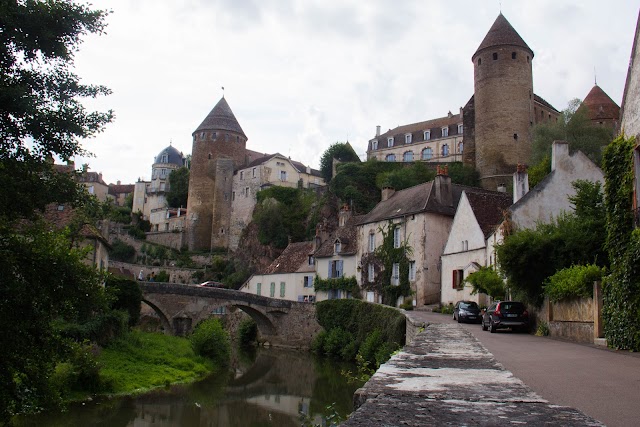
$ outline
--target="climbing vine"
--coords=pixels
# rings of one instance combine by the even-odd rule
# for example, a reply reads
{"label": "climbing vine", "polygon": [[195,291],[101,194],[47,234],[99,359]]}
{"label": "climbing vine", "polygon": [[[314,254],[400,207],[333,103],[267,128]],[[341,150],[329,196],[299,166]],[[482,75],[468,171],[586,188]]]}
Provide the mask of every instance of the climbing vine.
{"label": "climbing vine", "polygon": [[633,160],[634,138],[626,139],[622,135],[605,148],[603,160],[603,168],[605,175],[605,201],[607,236],[606,244],[611,263],[611,273],[605,278],[603,290],[604,298],[603,316],[604,320],[605,336],[609,345],[615,348],[630,349],[636,351],[640,351],[640,231],[633,229],[632,199],[633,195]]}
{"label": "climbing vine", "polygon": [[361,298],[360,291],[357,281],[355,276],[347,277],[334,278],[322,279],[316,274],[314,281],[314,289],[317,291],[342,290],[348,292],[350,292],[352,297],[359,299]]}
{"label": "climbing vine", "polygon": [[[394,238],[393,231],[397,225],[389,221],[386,227],[382,226],[378,229],[382,235],[382,244],[372,253],[366,254],[361,258],[362,268],[361,277],[364,289],[368,291],[375,291],[382,296],[384,304],[395,306],[400,296],[406,297],[412,294],[409,278],[409,258],[413,253],[413,249],[409,246],[407,236],[405,236],[405,240],[401,242],[398,248],[394,247]],[[399,285],[392,284],[393,264],[399,264]],[[369,282],[368,269],[369,264],[374,264],[374,280]]]}

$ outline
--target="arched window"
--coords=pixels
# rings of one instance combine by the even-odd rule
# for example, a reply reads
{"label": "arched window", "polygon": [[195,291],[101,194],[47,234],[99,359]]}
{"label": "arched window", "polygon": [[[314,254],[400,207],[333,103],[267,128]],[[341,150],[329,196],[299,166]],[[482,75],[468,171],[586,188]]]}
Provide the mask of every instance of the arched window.
{"label": "arched window", "polygon": [[441,152],[442,156],[448,156],[449,154],[449,149],[448,144],[444,144],[442,147]]}
{"label": "arched window", "polygon": [[413,160],[413,153],[412,151],[408,151],[403,154],[403,161],[406,162],[412,162]]}
{"label": "arched window", "polygon": [[393,154],[388,154],[385,159],[385,161],[390,162],[395,162],[395,155]]}
{"label": "arched window", "polygon": [[375,139],[372,143],[372,150],[377,150],[378,148],[378,141],[376,140]]}
{"label": "arched window", "polygon": [[428,147],[422,150],[422,160],[430,160],[433,156],[432,148]]}

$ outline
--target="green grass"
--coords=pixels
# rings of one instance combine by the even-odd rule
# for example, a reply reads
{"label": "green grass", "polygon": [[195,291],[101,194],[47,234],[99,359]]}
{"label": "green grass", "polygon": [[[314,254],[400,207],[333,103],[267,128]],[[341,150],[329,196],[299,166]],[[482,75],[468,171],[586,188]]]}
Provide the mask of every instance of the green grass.
{"label": "green grass", "polygon": [[107,386],[106,392],[117,394],[129,394],[142,392],[154,388],[166,386],[170,384],[190,382],[199,379],[215,370],[214,364],[211,360],[196,355],[187,339],[155,333],[147,333],[139,331],[132,331],[126,336],[110,345],[102,351],[98,359],[100,366],[100,376],[103,384]]}

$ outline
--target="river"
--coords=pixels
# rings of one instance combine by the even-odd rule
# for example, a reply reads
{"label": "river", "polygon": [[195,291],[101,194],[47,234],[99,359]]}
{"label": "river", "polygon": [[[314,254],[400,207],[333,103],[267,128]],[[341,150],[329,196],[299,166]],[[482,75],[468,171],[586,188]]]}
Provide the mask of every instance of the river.
{"label": "river", "polygon": [[317,357],[309,353],[288,350],[259,348],[248,351],[240,351],[233,356],[230,370],[224,374],[214,375],[194,384],[173,386],[167,389],[157,390],[140,396],[103,399],[70,405],[66,412],[40,414],[19,419],[17,426],[62,427],[80,426],[129,427],[167,427],[171,426],[194,427],[258,427],[267,426],[292,427],[301,425],[300,413],[305,413],[312,425],[325,425],[325,417],[336,412],[343,420],[352,410],[352,395],[362,383],[350,384],[342,374],[341,370],[354,370],[355,366],[330,359]]}

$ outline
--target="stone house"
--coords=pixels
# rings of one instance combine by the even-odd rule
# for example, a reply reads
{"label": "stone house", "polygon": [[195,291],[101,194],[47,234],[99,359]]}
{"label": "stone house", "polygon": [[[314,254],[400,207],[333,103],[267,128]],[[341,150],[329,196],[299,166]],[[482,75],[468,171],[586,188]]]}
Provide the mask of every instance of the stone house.
{"label": "stone house", "polygon": [[290,243],[280,256],[273,261],[263,272],[252,275],[248,280],[239,290],[245,292],[275,298],[303,302],[315,302],[315,296],[313,281],[315,276],[314,242],[300,242],[298,243]]}
{"label": "stone house", "polygon": [[294,188],[314,188],[326,185],[319,171],[311,168],[280,154],[276,153],[271,155],[265,155],[255,159],[246,166],[240,168],[234,172],[231,193],[231,212],[229,232],[229,247],[234,250],[238,248],[240,237],[245,227],[251,222],[254,208],[257,202],[257,191],[273,186],[280,186]]}
{"label": "stone house", "polygon": [[[382,189],[382,200],[368,214],[360,216],[356,222],[358,243],[358,259],[369,258],[382,243],[383,238],[382,229],[393,233],[394,247],[399,248],[404,241],[412,250],[409,261],[409,281],[413,295],[414,305],[419,306],[440,302],[441,290],[440,258],[446,244],[457,205],[464,190],[481,192],[485,191],[451,183],[446,167],[440,168],[434,181],[417,185],[397,192],[390,188]],[[367,273],[359,275],[359,284],[362,288],[366,281],[371,283],[380,272],[373,261],[359,266]],[[399,265],[393,264],[392,284],[399,284]]]}
{"label": "stone house", "polygon": [[109,187],[104,181],[102,177],[102,173],[90,172],[86,166],[78,177],[78,182],[84,185],[88,193],[95,196],[101,202],[106,202],[108,197],[108,193]]}
{"label": "stone house", "polygon": [[[354,218],[348,205],[344,205],[340,211],[338,221],[338,227],[333,233],[327,233],[322,225],[318,226],[316,234],[316,247],[318,248],[314,254],[316,266],[316,273],[319,279],[352,278],[357,279],[359,273],[357,253],[358,245],[358,235]],[[327,291],[316,291],[317,300],[349,298],[352,296],[348,291],[338,289]],[[367,300],[373,303],[373,295],[367,295]]]}
{"label": "stone house", "polygon": [[126,198],[135,191],[135,184],[121,184],[121,181],[117,181],[117,184],[108,184],[108,198],[111,199],[114,204],[118,206],[124,206]]}
{"label": "stone house", "polygon": [[443,305],[451,304],[461,300],[472,300],[481,305],[486,305],[490,302],[485,294],[471,295],[471,287],[463,284],[464,279],[470,274],[476,271],[482,266],[491,265],[490,256],[487,251],[487,238],[503,220],[505,211],[512,203],[512,196],[506,193],[498,192],[491,192],[481,193],[464,191],[462,195],[455,214],[448,239],[441,258],[442,267],[441,272],[441,280],[442,286],[441,301]]}

